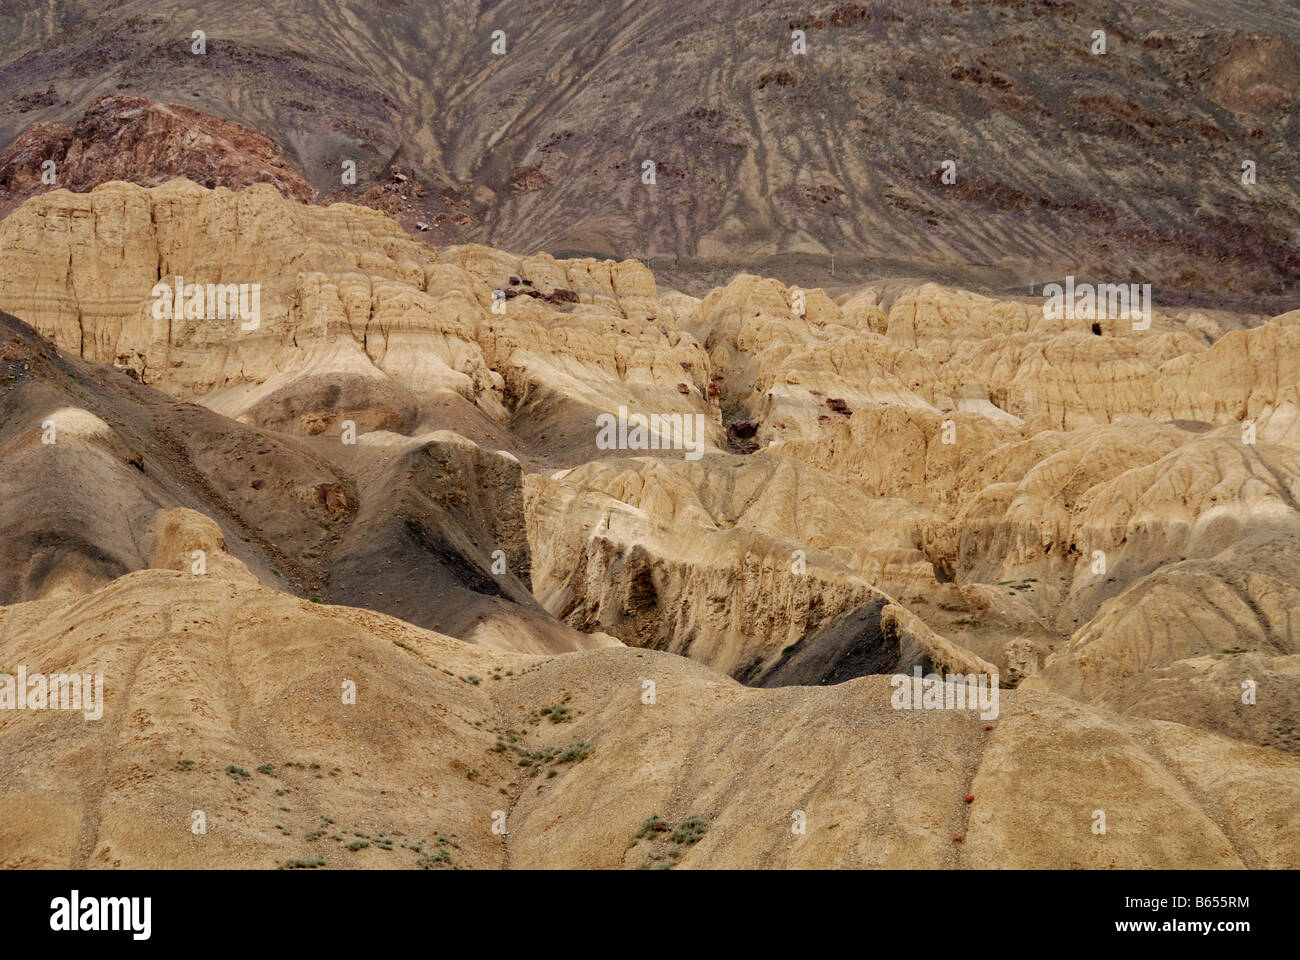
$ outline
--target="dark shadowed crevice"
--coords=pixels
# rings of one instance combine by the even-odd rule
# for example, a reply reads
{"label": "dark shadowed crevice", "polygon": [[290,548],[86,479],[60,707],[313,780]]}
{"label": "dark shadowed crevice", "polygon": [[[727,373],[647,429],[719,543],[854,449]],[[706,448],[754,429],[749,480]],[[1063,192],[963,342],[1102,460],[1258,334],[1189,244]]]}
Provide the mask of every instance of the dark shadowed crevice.
{"label": "dark shadowed crevice", "polygon": [[866,675],[893,673],[911,669],[911,662],[904,663],[897,640],[886,637],[881,625],[881,612],[887,602],[883,597],[857,608],[838,620],[815,631],[801,640],[770,669],[747,681],[749,685],[761,687],[832,685]]}

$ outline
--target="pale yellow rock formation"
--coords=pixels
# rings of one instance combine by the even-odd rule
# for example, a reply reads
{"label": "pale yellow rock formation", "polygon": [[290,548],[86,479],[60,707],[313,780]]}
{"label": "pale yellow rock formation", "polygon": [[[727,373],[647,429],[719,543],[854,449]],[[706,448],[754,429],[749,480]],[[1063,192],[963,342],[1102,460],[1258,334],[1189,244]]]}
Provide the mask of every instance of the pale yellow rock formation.
{"label": "pale yellow rock formation", "polygon": [[749,461],[735,456],[694,463],[648,459],[603,461],[553,475],[528,475],[526,491],[535,594],[549,611],[582,630],[602,629],[630,644],[683,653],[731,674],[752,672],[810,632],[884,595],[871,583],[918,583],[931,579],[930,567],[916,547],[925,512],[887,501],[870,501],[849,487],[801,463],[778,456]]}
{"label": "pale yellow rock formation", "polygon": [[[68,710],[2,711],[0,732],[12,751],[0,801],[0,863],[6,867],[269,867],[320,856],[325,868],[640,867],[663,861],[666,843],[635,838],[647,816],[703,818],[704,835],[671,858],[683,867],[1299,867],[1300,759],[1178,725],[1126,718],[1052,694],[1003,691],[992,731],[971,711],[894,710],[889,679],[871,676],[830,688],[747,689],[699,663],[665,654],[620,647],[546,659],[487,651],[367,610],[314,605],[244,582],[151,569],[122,577],[69,609],[54,599],[0,608],[0,659],[6,666],[104,675],[104,717],[93,723]],[[557,724],[539,712],[561,702],[566,716]],[[205,811],[205,835],[190,831],[194,810]],[[792,812],[804,811],[808,831],[794,836]],[[494,811],[505,811],[507,833],[493,834]],[[1098,808],[1107,814],[1105,836],[1091,830]],[[356,703],[344,703],[345,680],[355,683]]]}
{"label": "pale yellow rock formation", "polygon": [[882,610],[881,623],[886,639],[898,644],[902,649],[913,645],[919,648],[931,663],[935,672],[945,674],[985,675],[997,682],[1000,672],[997,666],[986,661],[960,646],[935,633],[918,616],[895,604],[888,604]]}
{"label": "pale yellow rock formation", "polygon": [[[247,422],[260,422],[261,404],[280,401],[318,377],[353,383],[353,411],[305,409],[290,429],[316,434],[322,416],[351,412],[363,429],[385,428],[395,400],[383,388],[418,403],[440,395],[459,397],[496,421],[505,421],[505,391],[536,406],[571,404],[590,425],[592,412],[615,412],[618,406],[664,413],[707,413],[708,360],[700,346],[657,303],[653,278],[641,263],[520,257],[481,247],[435,249],[411,238],[382,213],[346,204],[312,208],[287,201],[267,185],[231,193],[178,180],[150,190],[122,183],[104,184],[85,195],[55,190],[25,203],[0,225],[0,305],[76,355],[133,369],[144,382]],[[260,322],[214,317],[154,318],[154,284],[173,284],[178,275],[188,284],[259,284]],[[521,293],[494,313],[494,290],[507,286],[511,275],[529,280],[538,295],[570,290],[578,302],[552,304]]]}
{"label": "pale yellow rock formation", "polygon": [[196,576],[211,576],[232,581],[257,582],[242,562],[227,552],[224,538],[218,525],[208,517],[196,511],[183,508],[160,510],[154,517],[149,564],[152,569],[172,570]]}

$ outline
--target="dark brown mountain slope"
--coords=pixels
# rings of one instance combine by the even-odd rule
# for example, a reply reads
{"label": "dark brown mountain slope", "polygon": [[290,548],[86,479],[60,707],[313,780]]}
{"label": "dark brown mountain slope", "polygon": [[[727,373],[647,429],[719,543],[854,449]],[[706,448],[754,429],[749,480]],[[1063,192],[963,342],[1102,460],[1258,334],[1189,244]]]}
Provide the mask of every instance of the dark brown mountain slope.
{"label": "dark brown mountain slope", "polygon": [[[833,253],[837,281],[918,274],[980,288],[1022,289],[1068,273],[1150,281],[1164,303],[1217,292],[1217,303],[1277,312],[1289,308],[1300,266],[1300,203],[1296,199],[1300,12],[1283,0],[1163,0],[1135,5],[1096,0],[801,2],[570,2],[454,0],[433,5],[408,3],[131,0],[113,6],[63,1],[36,12],[23,3],[0,3],[0,147],[39,122],[74,124],[101,93],[122,93],[189,105],[262,131],[276,141],[322,197],[353,197],[428,228],[435,242],[479,241],[506,248],[649,258],[670,283],[702,290],[727,280],[739,264],[795,282],[826,284]],[[339,182],[344,159],[358,163],[356,187]],[[492,32],[505,30],[506,54],[491,54]],[[807,54],[791,53],[793,29],[806,34]],[[191,53],[193,30],[206,32],[206,54]],[[956,162],[956,183],[940,182],[943,161]],[[654,186],[640,180],[645,160],[657,162]],[[1095,30],[1106,32],[1106,54],[1092,54]],[[1246,159],[1255,163],[1257,183],[1241,182]]]}

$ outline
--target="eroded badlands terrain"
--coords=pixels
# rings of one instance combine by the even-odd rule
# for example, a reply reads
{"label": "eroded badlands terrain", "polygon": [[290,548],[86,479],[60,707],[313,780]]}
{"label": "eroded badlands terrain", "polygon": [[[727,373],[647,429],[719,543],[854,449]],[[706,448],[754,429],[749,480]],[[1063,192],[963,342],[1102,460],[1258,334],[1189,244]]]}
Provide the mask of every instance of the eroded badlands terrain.
{"label": "eroded badlands terrain", "polygon": [[[1125,320],[1047,319],[1040,296],[998,300],[934,283],[878,280],[833,295],[742,272],[701,299],[663,285],[644,264],[422,243],[381,212],[347,203],[302,205],[272,183],[211,190],[180,178],[151,188],[118,182],[30,197],[0,223],[0,666],[105,676],[103,719],[60,711],[0,711],[0,864],[7,866],[687,866],[1300,867],[1300,315],[1157,307],[1148,330]],[[889,675],[914,669],[996,677],[1000,714],[892,708]],[[701,418],[699,455],[598,445],[597,418],[620,410]],[[259,323],[155,310],[154,286],[258,283]]]}

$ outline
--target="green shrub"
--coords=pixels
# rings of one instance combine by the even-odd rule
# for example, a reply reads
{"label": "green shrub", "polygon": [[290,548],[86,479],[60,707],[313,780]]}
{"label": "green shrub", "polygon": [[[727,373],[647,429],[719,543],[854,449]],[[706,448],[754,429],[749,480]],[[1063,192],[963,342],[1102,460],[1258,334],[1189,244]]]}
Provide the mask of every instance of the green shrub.
{"label": "green shrub", "polygon": [[670,838],[673,843],[683,845],[691,845],[703,838],[708,827],[708,823],[704,818],[694,815],[687,815],[671,834]]}
{"label": "green shrub", "polygon": [[665,821],[656,814],[651,814],[643,823],[640,829],[634,837],[638,840],[648,836],[653,837],[656,833],[665,832],[671,829],[671,825]]}
{"label": "green shrub", "polygon": [[592,753],[592,749],[591,744],[585,741],[576,741],[571,744],[556,758],[555,763],[561,763],[578,762],[584,759]]}

